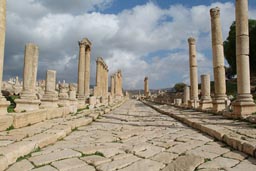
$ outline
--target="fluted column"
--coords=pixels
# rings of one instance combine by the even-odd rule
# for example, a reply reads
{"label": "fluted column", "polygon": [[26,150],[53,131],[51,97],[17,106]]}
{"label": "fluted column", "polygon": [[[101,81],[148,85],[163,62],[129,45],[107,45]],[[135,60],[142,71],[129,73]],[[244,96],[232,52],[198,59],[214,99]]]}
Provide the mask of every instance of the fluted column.
{"label": "fluted column", "polygon": [[224,57],[223,42],[221,26],[220,15],[220,9],[218,7],[210,9],[211,23],[212,43],[213,64],[214,78],[214,86],[215,92],[213,102],[213,110],[217,112],[225,109],[226,91],[226,81],[224,63]]}
{"label": "fluted column", "polygon": [[0,115],[3,115],[7,113],[7,108],[9,104],[6,100],[2,95],[1,90],[2,85],[3,71],[4,58],[5,40],[6,22],[6,0],[0,0]]}
{"label": "fluted column", "polygon": [[85,53],[85,66],[84,81],[84,87],[85,89],[84,88],[85,97],[89,97],[90,93],[90,60],[91,48],[90,46],[86,46]]}
{"label": "fluted column", "polygon": [[111,95],[114,96],[115,94],[115,82],[114,75],[111,75]]}
{"label": "fluted column", "polygon": [[210,75],[208,74],[204,75],[201,75],[201,94],[200,105],[200,109],[204,109],[211,108],[212,106],[212,102],[210,94]]}
{"label": "fluted column", "polygon": [[86,45],[83,41],[79,41],[79,54],[78,71],[78,96],[77,94],[78,100],[83,101],[85,97],[85,91],[84,93],[85,89],[85,51]]}
{"label": "fluted column", "polygon": [[237,89],[238,93],[237,98],[235,101],[232,105],[233,109],[233,114],[238,117],[242,117],[246,115],[250,115],[256,111],[256,108],[253,100],[252,97],[250,89],[250,81],[249,48],[249,39],[248,18],[248,0],[236,0],[236,54],[237,76]]}
{"label": "fluted column", "polygon": [[199,107],[198,106],[198,78],[197,67],[196,50],[196,40],[194,38],[190,37],[188,40],[189,46],[189,54],[190,72],[190,81],[191,91],[190,89],[191,95],[189,103],[189,106],[195,108]]}

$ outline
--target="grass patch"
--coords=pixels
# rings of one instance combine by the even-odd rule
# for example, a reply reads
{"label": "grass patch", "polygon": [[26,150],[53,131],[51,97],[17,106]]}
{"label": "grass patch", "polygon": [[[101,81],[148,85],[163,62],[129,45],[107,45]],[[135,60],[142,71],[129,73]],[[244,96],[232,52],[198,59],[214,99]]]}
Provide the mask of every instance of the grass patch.
{"label": "grass patch", "polygon": [[32,153],[37,152],[39,152],[41,149],[42,148],[38,147],[30,153],[26,155],[20,157],[15,161],[18,162],[24,159],[28,158],[32,156]]}
{"label": "grass patch", "polygon": [[5,130],[8,131],[15,129],[14,128],[14,126],[12,125]]}
{"label": "grass patch", "polygon": [[113,140],[112,143],[123,143],[120,139],[118,140]]}
{"label": "grass patch", "polygon": [[14,113],[15,111],[14,110],[16,106],[15,99],[19,99],[19,96],[15,95],[11,95],[13,96],[9,96],[6,98],[8,102],[9,100],[10,104],[7,109],[7,112],[10,113]]}
{"label": "grass patch", "polygon": [[255,112],[253,113],[252,114],[252,115],[256,115],[256,112]]}
{"label": "grass patch", "polygon": [[60,107],[64,107],[64,105],[58,104],[59,109]]}
{"label": "grass patch", "polygon": [[72,129],[72,133],[74,131],[77,131],[79,129],[76,127]]}
{"label": "grass patch", "polygon": [[206,158],[205,157],[204,162],[208,162],[212,160],[208,158]]}
{"label": "grass patch", "polygon": [[77,109],[77,112],[80,112],[84,110],[89,109],[89,106],[87,106],[84,108]]}
{"label": "grass patch", "polygon": [[27,110],[22,110],[21,113],[25,113],[26,111]]}

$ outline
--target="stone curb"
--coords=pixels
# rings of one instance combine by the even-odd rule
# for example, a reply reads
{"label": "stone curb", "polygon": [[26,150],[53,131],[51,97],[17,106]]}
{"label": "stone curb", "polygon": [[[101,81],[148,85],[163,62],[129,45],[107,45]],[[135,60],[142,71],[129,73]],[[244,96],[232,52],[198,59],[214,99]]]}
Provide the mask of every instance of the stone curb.
{"label": "stone curb", "polygon": [[[35,151],[39,148],[42,148],[54,143],[62,139],[67,136],[71,133],[73,129],[83,126],[89,125],[90,124],[96,119],[92,112],[90,115],[84,115],[88,117],[83,120],[79,120],[69,121],[60,125],[56,125],[60,127],[58,128],[51,129],[39,134],[26,138],[21,141],[13,143],[4,147],[0,147],[0,171],[4,171],[6,169],[11,165],[16,162],[16,160],[31,153]],[[97,116],[105,114],[121,106],[126,100],[122,100],[120,103],[120,101],[115,104],[111,107],[110,108],[102,109],[99,111],[95,111],[96,115]]]}
{"label": "stone curb", "polygon": [[189,120],[188,118],[177,116],[177,115],[173,113],[167,112],[156,107],[148,103],[149,102],[142,101],[144,104],[152,108],[158,112],[172,117],[177,120],[191,127],[209,135],[223,142],[228,145],[237,150],[245,153],[248,154],[253,157],[256,158],[256,143],[254,142],[245,141],[240,139],[238,138],[240,137],[233,136],[230,134],[221,132],[221,131],[214,129],[208,126],[203,125],[200,123],[193,121]]}

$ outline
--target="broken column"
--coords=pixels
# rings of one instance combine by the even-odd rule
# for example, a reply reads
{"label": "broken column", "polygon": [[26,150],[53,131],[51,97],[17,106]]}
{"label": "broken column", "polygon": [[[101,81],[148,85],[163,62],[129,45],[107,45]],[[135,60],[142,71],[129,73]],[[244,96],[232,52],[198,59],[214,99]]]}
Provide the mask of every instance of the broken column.
{"label": "broken column", "polygon": [[149,95],[149,88],[148,81],[148,77],[145,77],[144,82],[144,96],[147,98]]}
{"label": "broken column", "polygon": [[213,101],[213,109],[216,113],[225,109],[225,102],[227,98],[226,93],[226,81],[224,63],[224,56],[223,43],[221,26],[220,15],[220,9],[218,7],[210,9],[211,22],[212,42],[213,65],[214,77],[214,87],[215,91]]}
{"label": "broken column", "polygon": [[212,100],[210,94],[210,75],[208,74],[204,75],[201,75],[201,98],[199,104],[200,102],[200,107],[198,107],[202,110],[212,108]]}
{"label": "broken column", "polygon": [[256,112],[256,106],[254,102],[251,94],[250,85],[250,81],[249,48],[249,39],[248,18],[248,0],[236,0],[236,54],[237,76],[237,87],[238,93],[237,98],[232,104],[233,112],[232,114],[236,117],[243,117],[251,114],[255,112]]}
{"label": "broken column", "polygon": [[0,0],[0,115],[3,115],[7,113],[7,107],[8,107],[10,103],[2,96],[1,89],[3,74],[4,55],[5,42],[5,38],[6,22],[6,0]]}
{"label": "broken column", "polygon": [[46,81],[45,92],[41,100],[42,102],[40,106],[40,108],[51,108],[58,107],[58,94],[56,90],[55,91],[56,79],[56,71],[52,70],[47,70],[46,75]]}
{"label": "broken column", "polygon": [[187,107],[188,106],[188,102],[190,99],[190,90],[189,86],[185,85],[184,89],[183,102],[183,106]]}
{"label": "broken column", "polygon": [[198,107],[198,78],[197,67],[196,50],[196,42],[195,38],[191,37],[188,39],[189,47],[189,55],[190,73],[190,84],[191,88],[190,93],[191,96],[189,102],[189,107],[196,108]]}
{"label": "broken column", "polygon": [[30,44],[26,44],[25,48],[24,59],[23,78],[23,89],[20,95],[20,99],[16,99],[15,102],[16,102],[16,106],[15,110],[16,112],[29,111],[39,109],[40,99],[39,101],[36,95],[36,89],[35,91],[36,85],[37,70],[38,64],[39,48],[35,44],[29,43]]}

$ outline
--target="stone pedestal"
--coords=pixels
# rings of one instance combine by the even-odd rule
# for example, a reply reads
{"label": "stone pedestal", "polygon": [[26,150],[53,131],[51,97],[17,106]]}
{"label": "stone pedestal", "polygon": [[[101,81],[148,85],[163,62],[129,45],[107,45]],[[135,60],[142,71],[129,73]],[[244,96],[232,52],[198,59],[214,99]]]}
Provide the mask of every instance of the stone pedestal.
{"label": "stone pedestal", "polygon": [[2,96],[1,89],[2,84],[3,70],[4,58],[5,40],[6,21],[6,0],[0,0],[0,115],[8,114],[7,113],[7,107],[8,107],[10,103]]}
{"label": "stone pedestal", "polygon": [[226,81],[224,63],[224,57],[223,42],[221,26],[220,17],[220,10],[217,6],[216,8],[212,8],[210,11],[211,21],[212,43],[213,64],[214,74],[214,87],[215,91],[213,101],[213,111],[217,112],[221,111],[225,109],[225,101],[227,97],[226,94]]}
{"label": "stone pedestal", "polygon": [[38,61],[39,51],[38,46],[35,45],[31,43],[30,43],[25,46],[24,64],[23,75],[23,89],[21,93],[20,98],[15,100],[16,104],[16,106],[15,111],[18,112],[35,110],[39,109],[40,100],[38,100],[36,94],[35,90],[36,82],[37,71]]}
{"label": "stone pedestal", "polygon": [[108,105],[114,104],[113,103],[113,99],[111,95],[109,95],[108,98]]}
{"label": "stone pedestal", "polygon": [[58,106],[58,94],[55,90],[56,80],[56,71],[52,70],[48,70],[46,74],[46,84],[45,93],[42,98],[40,108],[57,108]]}
{"label": "stone pedestal", "polygon": [[58,104],[60,107],[69,106],[70,104],[68,92],[69,90],[69,85],[66,84],[66,83],[63,83],[59,84],[59,92],[60,90],[58,97],[59,95],[59,99]]}
{"label": "stone pedestal", "polygon": [[201,98],[199,104],[200,102],[200,107],[198,107],[202,110],[212,108],[212,100],[210,94],[210,75],[208,74],[206,75],[201,75]]}
{"label": "stone pedestal", "polygon": [[97,100],[95,96],[91,96],[90,98],[89,96],[89,107],[90,109],[94,108],[97,103]]}
{"label": "stone pedestal", "polygon": [[249,39],[248,18],[248,0],[236,0],[236,53],[237,75],[237,81],[238,95],[236,100],[232,103],[233,113],[236,117],[240,117],[242,118],[252,114],[252,113],[256,112],[256,107],[251,94],[250,89],[250,78],[249,57]]}

